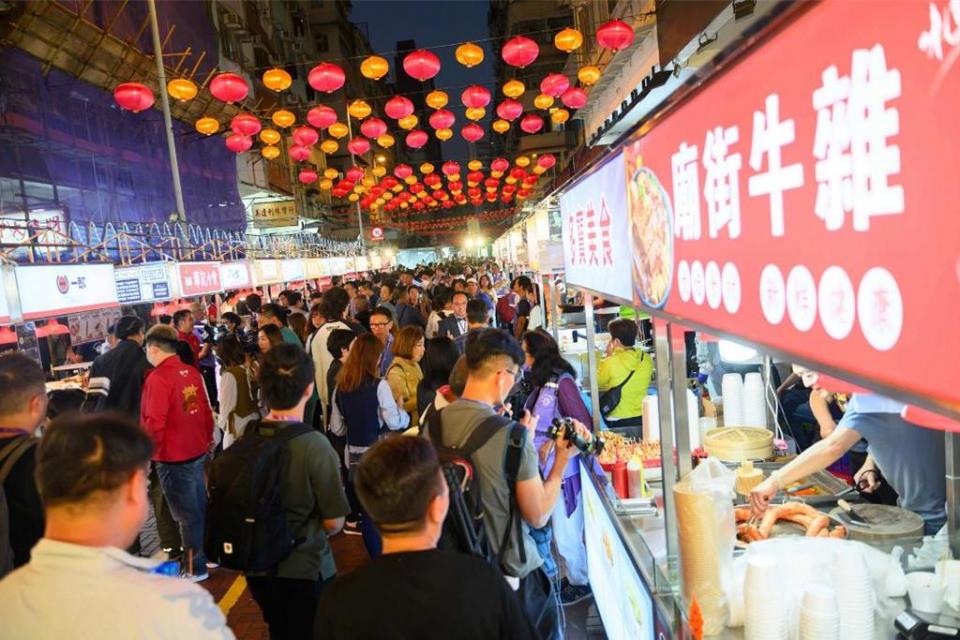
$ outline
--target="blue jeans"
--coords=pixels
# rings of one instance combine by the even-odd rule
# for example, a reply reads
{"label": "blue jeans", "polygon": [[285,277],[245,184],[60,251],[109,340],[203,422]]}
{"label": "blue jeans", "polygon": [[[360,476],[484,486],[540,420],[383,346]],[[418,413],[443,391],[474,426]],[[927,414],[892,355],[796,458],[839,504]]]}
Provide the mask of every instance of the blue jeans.
{"label": "blue jeans", "polygon": [[191,551],[193,555],[192,572],[196,576],[206,572],[206,558],[203,550],[204,542],[204,528],[207,499],[203,472],[206,455],[192,461],[180,463],[156,463],[158,477],[172,516],[179,526],[185,563]]}

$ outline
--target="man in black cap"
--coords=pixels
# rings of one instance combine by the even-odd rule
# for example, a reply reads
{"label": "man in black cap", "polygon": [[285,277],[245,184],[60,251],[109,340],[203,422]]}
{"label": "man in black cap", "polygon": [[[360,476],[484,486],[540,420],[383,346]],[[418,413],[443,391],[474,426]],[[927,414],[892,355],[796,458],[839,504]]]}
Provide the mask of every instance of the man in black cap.
{"label": "man in black cap", "polygon": [[140,415],[140,405],[143,383],[146,372],[150,367],[142,348],[144,340],[144,322],[135,316],[123,316],[116,322],[115,329],[117,344],[111,350],[95,359],[91,368],[91,378],[104,377],[110,381],[109,393],[97,406],[97,410],[116,410],[138,419]]}

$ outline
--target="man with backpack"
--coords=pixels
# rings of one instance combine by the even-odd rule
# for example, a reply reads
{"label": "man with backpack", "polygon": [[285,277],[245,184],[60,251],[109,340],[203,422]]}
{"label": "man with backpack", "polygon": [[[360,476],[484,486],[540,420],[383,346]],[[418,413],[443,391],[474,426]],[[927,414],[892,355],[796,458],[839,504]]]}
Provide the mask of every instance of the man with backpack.
{"label": "man with backpack", "polygon": [[319,592],[337,573],[328,538],[341,530],[349,507],[341,481],[338,458],[327,438],[303,422],[304,409],[313,392],[314,364],[302,348],[284,343],[269,350],[261,367],[260,390],[270,411],[261,422],[247,427],[247,433],[214,461],[210,468],[207,551],[221,566],[244,571],[251,594],[261,608],[273,640],[310,638]]}
{"label": "man with backpack", "polygon": [[[321,597],[315,622],[314,639],[383,638],[419,640],[457,638],[521,640],[537,636],[512,590],[497,569],[479,557],[436,549],[449,507],[449,492],[434,448],[423,438],[395,437],[379,441],[368,450],[358,465],[354,482],[358,497],[382,535],[383,553],[368,564],[337,580]],[[375,603],[376,615],[370,615],[371,603]]]}
{"label": "man with backpack", "polygon": [[44,527],[43,509],[34,478],[36,445],[40,440],[35,437],[36,429],[45,422],[48,403],[45,387],[45,375],[39,364],[22,353],[14,352],[0,356],[0,418],[0,578],[14,568],[25,564],[30,558],[31,549],[43,535]]}
{"label": "man with backpack", "polygon": [[[516,381],[524,360],[523,351],[515,339],[502,329],[486,329],[475,336],[466,346],[467,381],[462,397],[435,414],[429,425],[428,433],[445,463],[455,454],[472,467],[482,510],[483,531],[474,533],[484,536],[507,580],[517,593],[523,607],[541,637],[552,640],[560,637],[559,606],[555,588],[542,568],[543,562],[529,529],[546,525],[561,494],[561,484],[566,463],[578,452],[561,434],[556,441],[556,463],[544,481],[539,474],[538,455],[533,446],[531,430],[536,424],[528,413],[517,424],[497,413]],[[591,438],[583,424],[576,423],[576,430],[586,441]],[[468,548],[474,545],[459,539],[457,547]]]}

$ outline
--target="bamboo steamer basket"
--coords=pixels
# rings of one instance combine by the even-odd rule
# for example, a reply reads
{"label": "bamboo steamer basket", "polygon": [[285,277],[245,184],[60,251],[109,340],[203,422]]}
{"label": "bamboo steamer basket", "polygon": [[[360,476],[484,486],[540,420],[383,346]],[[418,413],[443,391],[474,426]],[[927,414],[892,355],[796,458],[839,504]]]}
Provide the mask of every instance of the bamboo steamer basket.
{"label": "bamboo steamer basket", "polygon": [[708,431],[704,437],[703,444],[708,454],[725,462],[738,463],[747,460],[768,459],[773,453],[773,432],[761,427],[723,427]]}

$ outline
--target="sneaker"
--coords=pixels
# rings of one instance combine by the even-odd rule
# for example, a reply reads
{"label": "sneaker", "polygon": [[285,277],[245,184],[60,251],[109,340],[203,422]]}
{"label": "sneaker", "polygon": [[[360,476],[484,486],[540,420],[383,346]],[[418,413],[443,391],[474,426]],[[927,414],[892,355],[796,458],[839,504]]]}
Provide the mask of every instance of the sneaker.
{"label": "sneaker", "polygon": [[349,535],[362,535],[359,521],[347,521],[344,526],[343,530],[344,534]]}
{"label": "sneaker", "polygon": [[576,585],[570,584],[565,578],[561,584],[560,596],[561,602],[563,606],[569,606],[579,603],[592,596],[592,591],[588,585]]}
{"label": "sneaker", "polygon": [[205,565],[207,569],[216,569],[220,567],[221,566],[217,563],[210,561],[206,561]]}
{"label": "sneaker", "polygon": [[209,574],[207,571],[203,571],[202,573],[190,575],[191,574],[182,573],[180,576],[181,578],[190,582],[195,583],[201,582],[206,580],[209,578]]}

